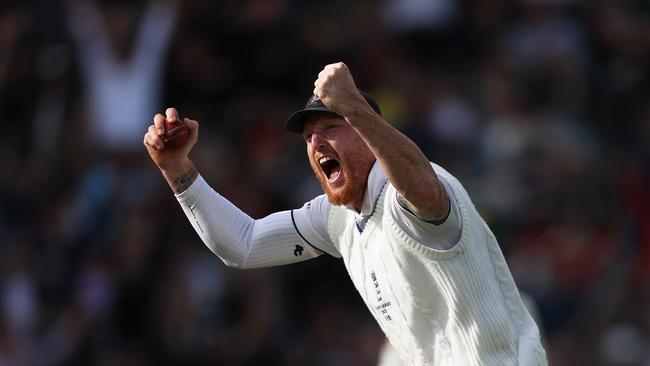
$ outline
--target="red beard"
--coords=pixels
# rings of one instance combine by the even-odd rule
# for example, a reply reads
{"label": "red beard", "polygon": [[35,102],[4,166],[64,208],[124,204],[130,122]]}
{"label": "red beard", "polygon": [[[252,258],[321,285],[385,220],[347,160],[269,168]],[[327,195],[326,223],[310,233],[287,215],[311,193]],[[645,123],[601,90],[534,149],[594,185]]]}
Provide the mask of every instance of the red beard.
{"label": "red beard", "polygon": [[336,192],[331,189],[325,176],[319,164],[313,161],[313,157],[309,159],[312,170],[314,174],[331,203],[335,205],[349,205],[357,202],[360,208],[363,198],[365,192],[369,173],[374,163],[375,159],[372,154],[366,154],[355,152],[354,154],[341,156],[339,161],[341,172],[345,181],[344,187]]}

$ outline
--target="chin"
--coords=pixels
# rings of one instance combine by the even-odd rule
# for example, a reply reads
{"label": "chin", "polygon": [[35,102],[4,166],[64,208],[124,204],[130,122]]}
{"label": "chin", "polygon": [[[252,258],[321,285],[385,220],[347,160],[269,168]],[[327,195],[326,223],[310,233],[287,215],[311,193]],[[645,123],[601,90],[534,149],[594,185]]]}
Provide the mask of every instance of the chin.
{"label": "chin", "polygon": [[[335,205],[349,205],[362,200],[365,189],[365,181],[360,181],[353,179],[347,179],[341,187],[331,188],[328,182],[323,179],[319,179],[322,187],[330,202]],[[349,176],[345,176],[346,179]]]}
{"label": "chin", "polygon": [[351,203],[352,203],[352,198],[351,200],[343,189],[340,189],[335,192],[329,189],[324,189],[326,195],[327,195],[328,199],[332,204],[337,205],[347,205]]}

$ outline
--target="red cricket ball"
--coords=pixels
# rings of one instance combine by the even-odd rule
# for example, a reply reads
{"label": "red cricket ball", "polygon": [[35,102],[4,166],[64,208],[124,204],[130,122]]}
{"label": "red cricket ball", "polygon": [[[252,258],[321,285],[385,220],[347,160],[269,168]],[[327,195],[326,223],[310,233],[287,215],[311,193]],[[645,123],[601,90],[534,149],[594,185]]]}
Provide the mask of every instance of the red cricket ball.
{"label": "red cricket ball", "polygon": [[165,143],[165,147],[171,149],[177,149],[185,145],[189,138],[189,130],[185,124],[181,121],[178,120],[174,122],[165,121],[164,125],[165,129],[165,132],[162,136],[163,142]]}

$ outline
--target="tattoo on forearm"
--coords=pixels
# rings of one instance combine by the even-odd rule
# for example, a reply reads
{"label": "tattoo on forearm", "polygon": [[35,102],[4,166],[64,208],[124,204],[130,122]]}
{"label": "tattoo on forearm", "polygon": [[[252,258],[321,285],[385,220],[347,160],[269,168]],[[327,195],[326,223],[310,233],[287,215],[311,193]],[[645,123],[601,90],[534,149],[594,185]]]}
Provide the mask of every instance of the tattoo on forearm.
{"label": "tattoo on forearm", "polygon": [[185,173],[179,176],[172,181],[172,187],[175,193],[179,194],[185,191],[191,185],[194,180],[198,175],[198,171],[193,167]]}

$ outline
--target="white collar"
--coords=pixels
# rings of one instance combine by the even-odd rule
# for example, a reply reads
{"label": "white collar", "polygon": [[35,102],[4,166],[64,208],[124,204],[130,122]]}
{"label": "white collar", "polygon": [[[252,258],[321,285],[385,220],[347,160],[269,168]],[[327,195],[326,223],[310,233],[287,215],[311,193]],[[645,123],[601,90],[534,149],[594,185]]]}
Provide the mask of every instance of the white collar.
{"label": "white collar", "polygon": [[[366,219],[370,217],[374,211],[376,205],[379,197],[386,182],[387,178],[380,164],[376,160],[369,173],[367,184],[362,204],[361,212],[359,215],[362,219]],[[356,212],[356,211],[351,205],[347,205],[346,207]]]}

